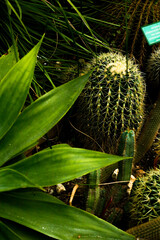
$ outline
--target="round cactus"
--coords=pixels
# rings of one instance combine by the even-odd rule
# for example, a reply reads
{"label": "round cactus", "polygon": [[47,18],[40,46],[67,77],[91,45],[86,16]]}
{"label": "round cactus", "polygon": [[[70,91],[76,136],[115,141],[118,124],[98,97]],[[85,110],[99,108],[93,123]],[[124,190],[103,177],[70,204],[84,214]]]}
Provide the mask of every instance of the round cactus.
{"label": "round cactus", "polygon": [[136,225],[149,221],[156,217],[160,216],[160,169],[156,169],[156,170],[152,169],[146,173],[146,175],[140,178],[135,181],[132,189],[130,201],[130,208],[131,208],[130,212],[131,222],[132,222]]}
{"label": "round cactus", "polygon": [[[93,58],[91,62],[87,64],[82,74],[84,74],[92,69],[93,71],[86,86],[79,98],[78,111],[79,129],[89,135],[101,144],[109,147],[109,152],[114,152],[117,145],[117,140],[120,136],[122,132],[128,129],[134,130],[136,132],[142,122],[144,111],[144,106],[145,84],[142,75],[137,66],[132,59],[128,59],[128,65],[126,62],[126,57],[120,53],[111,52],[107,53],[103,53],[95,58]],[[114,151],[110,150],[113,145]]]}
{"label": "round cactus", "polygon": [[160,48],[159,48],[153,52],[150,57],[148,61],[147,70],[146,68],[147,74],[148,90],[150,97],[153,101],[153,103],[156,99],[158,95],[160,87]]}

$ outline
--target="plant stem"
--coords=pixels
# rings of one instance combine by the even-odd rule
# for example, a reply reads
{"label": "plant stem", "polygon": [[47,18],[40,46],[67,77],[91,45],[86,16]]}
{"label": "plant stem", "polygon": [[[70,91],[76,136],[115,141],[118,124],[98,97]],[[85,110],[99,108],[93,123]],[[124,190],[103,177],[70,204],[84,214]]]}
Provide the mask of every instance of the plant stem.
{"label": "plant stem", "polygon": [[149,149],[151,147],[160,127],[160,94],[159,92],[158,98],[153,107],[143,127],[139,138],[136,145],[137,145],[136,150],[135,156],[133,160],[133,163],[136,164],[139,162]]}

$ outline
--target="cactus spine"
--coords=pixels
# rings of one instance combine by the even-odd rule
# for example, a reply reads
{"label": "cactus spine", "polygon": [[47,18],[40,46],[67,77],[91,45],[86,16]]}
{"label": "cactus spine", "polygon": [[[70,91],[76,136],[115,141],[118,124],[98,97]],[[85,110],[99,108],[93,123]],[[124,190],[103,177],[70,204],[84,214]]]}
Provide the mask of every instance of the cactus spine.
{"label": "cactus spine", "polygon": [[145,176],[136,180],[133,186],[133,188],[131,194],[130,202],[131,208],[130,213],[131,211],[131,221],[133,221],[133,223],[137,225],[151,220],[160,216],[160,169],[155,169],[157,170],[151,169],[153,170],[148,171]]}
{"label": "cactus spine", "polygon": [[[128,59],[128,64],[126,64],[126,57],[120,53],[110,52],[100,54],[97,58],[93,58],[91,62],[87,64],[82,74],[84,74],[90,70],[94,69],[84,90],[79,98],[78,114],[80,126],[80,130],[88,134],[101,144],[108,145],[109,147],[109,152],[114,153],[118,142],[117,140],[120,136],[122,132],[129,128],[136,132],[142,121],[144,112],[144,104],[145,86],[143,78],[137,66],[132,59]],[[114,151],[110,150],[113,145]]]}

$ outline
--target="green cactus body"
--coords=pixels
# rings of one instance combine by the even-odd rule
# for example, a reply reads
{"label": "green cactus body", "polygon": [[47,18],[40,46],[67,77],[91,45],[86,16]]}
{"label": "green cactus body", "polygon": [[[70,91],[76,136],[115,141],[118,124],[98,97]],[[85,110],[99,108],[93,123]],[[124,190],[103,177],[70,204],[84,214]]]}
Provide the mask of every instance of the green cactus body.
{"label": "green cactus body", "polygon": [[[136,132],[142,122],[144,111],[144,104],[145,86],[143,78],[137,66],[133,60],[129,59],[126,65],[126,57],[120,53],[110,52],[108,53],[102,53],[87,64],[82,74],[84,74],[90,70],[94,69],[84,90],[79,98],[78,115],[78,119],[80,126],[80,130],[88,134],[101,144],[107,146],[110,153],[115,153],[116,146],[118,142],[118,139],[123,131],[129,128]],[[114,151],[110,150],[113,145]]]}
{"label": "green cactus body", "polygon": [[159,240],[160,238],[160,217],[158,217],[146,223],[144,223],[138,226],[136,226],[132,228],[127,230],[128,233],[134,235],[137,239],[154,240]]}
{"label": "green cactus body", "polygon": [[149,95],[153,102],[155,101],[157,97],[159,92],[160,82],[160,48],[159,48],[153,52],[150,57],[148,61],[146,72],[147,72],[147,82]]}
{"label": "green cactus body", "polygon": [[151,147],[153,143],[160,128],[160,77],[160,48],[153,53],[152,54],[148,61],[147,72],[147,78],[149,90],[149,94],[151,98],[154,103],[152,108],[141,131],[141,134],[137,142],[137,147],[135,156],[134,161],[134,163],[138,163],[144,156]]}
{"label": "green cactus body", "polygon": [[156,155],[157,159],[157,163],[160,157],[160,132],[159,130],[155,140],[153,144],[154,152],[155,152],[157,156]]}
{"label": "green cactus body", "polygon": [[100,177],[101,171],[100,169],[95,171],[94,171],[89,174],[89,188],[87,202],[86,210],[91,213],[95,214],[96,210],[97,212],[98,203],[99,205],[100,191],[100,185],[99,187],[100,181]]}
{"label": "green cactus body", "polygon": [[137,179],[134,184],[133,187],[131,194],[130,203],[131,223],[134,225],[138,225],[142,223],[144,223],[160,216],[160,170],[156,168],[156,170],[153,169],[146,173],[146,175],[141,178]]}
{"label": "green cactus body", "polygon": [[149,114],[143,127],[141,131],[141,133],[137,141],[136,150],[135,157],[134,155],[133,163],[136,164],[141,160],[150,148],[152,145],[160,128],[160,92],[157,100]]}
{"label": "green cactus body", "polygon": [[[101,180],[105,178],[104,174],[106,175],[105,171],[103,171],[100,169],[89,174],[89,188],[87,202],[86,210],[91,213],[93,213],[99,216],[100,216],[106,204],[106,193],[105,189],[101,188],[100,187]],[[135,141],[134,139],[135,135],[133,130],[126,130],[126,131],[122,133],[119,144],[119,155],[126,156],[129,158],[127,159],[119,162],[118,166],[119,168],[118,180],[124,181],[128,181],[130,180],[132,164],[132,158],[134,154],[134,145]],[[120,199],[124,194],[123,194],[124,192],[126,196],[126,191],[122,190],[123,188],[115,186],[116,191],[116,195],[119,195],[116,198]],[[113,217],[117,218],[117,213],[113,211],[112,216]],[[112,190],[114,190],[113,187]],[[113,197],[112,195],[111,198]]]}
{"label": "green cactus body", "polygon": [[126,131],[122,133],[119,143],[118,152],[119,155],[127,156],[132,158],[127,159],[119,162],[118,164],[119,172],[118,176],[118,180],[125,181],[130,181],[131,172],[132,168],[132,160],[134,155],[135,145],[135,135],[133,130],[128,131],[127,129]]}

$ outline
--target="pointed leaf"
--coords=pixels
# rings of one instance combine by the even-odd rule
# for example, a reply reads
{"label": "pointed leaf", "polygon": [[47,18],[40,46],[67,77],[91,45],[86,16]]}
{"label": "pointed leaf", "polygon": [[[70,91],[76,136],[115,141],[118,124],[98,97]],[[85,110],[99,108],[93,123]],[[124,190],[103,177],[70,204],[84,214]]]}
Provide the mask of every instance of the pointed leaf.
{"label": "pointed leaf", "polygon": [[[34,200],[25,199],[25,191],[23,194],[23,198],[19,196],[17,192],[13,193],[0,193],[0,216],[7,219],[14,221],[25,226],[38,231],[49,236],[57,239],[68,240],[86,239],[91,240],[102,239],[107,240],[113,240],[117,239],[122,240],[132,240],[136,238],[126,233],[103,220],[96,217],[95,216],[76,208],[54,202],[48,201],[42,201],[34,199]],[[36,191],[34,194],[36,195]],[[12,198],[12,205],[11,203]]]}
{"label": "pointed leaf", "polygon": [[63,85],[52,90],[38,99],[38,100],[33,103],[22,112],[13,126],[7,133],[5,137],[0,141],[0,166],[7,161],[7,160],[30,147],[32,145],[41,137],[47,132],[63,117],[73,104],[79,95],[86,83],[89,77],[90,73],[75,79]]}
{"label": "pointed leaf", "polygon": [[37,57],[37,54],[42,41],[42,38],[41,40],[32,50],[13,66],[10,70],[3,78],[0,83],[0,135],[0,139],[1,139],[14,123],[18,116],[23,106],[27,96],[29,89],[29,87],[33,77],[35,65]]}
{"label": "pointed leaf", "polygon": [[124,157],[120,156],[112,155],[100,152],[82,149],[67,147],[62,145],[62,147],[58,147],[48,150],[42,151],[28,158],[22,160],[14,164],[4,168],[0,172],[0,180],[1,178],[0,187],[0,191],[6,191],[22,187],[31,187],[42,186],[40,187],[50,186],[65,182],[81,176],[95,170],[115,163],[124,159]]}
{"label": "pointed leaf", "polygon": [[[8,49],[8,53],[1,56],[0,59],[0,82],[2,79],[7,73],[16,63],[17,62],[16,59],[15,50],[13,46]],[[18,52],[17,53],[18,55]]]}

